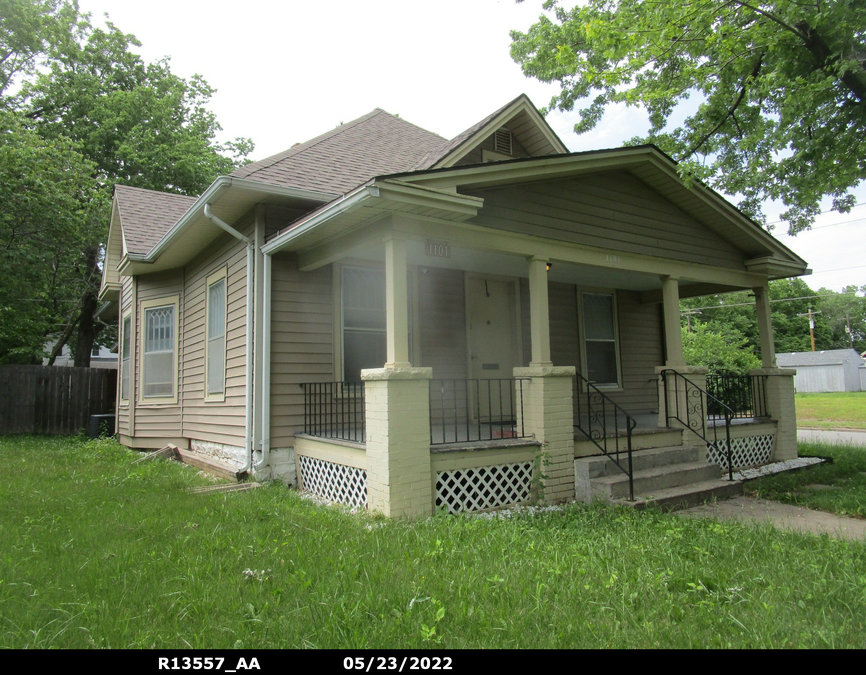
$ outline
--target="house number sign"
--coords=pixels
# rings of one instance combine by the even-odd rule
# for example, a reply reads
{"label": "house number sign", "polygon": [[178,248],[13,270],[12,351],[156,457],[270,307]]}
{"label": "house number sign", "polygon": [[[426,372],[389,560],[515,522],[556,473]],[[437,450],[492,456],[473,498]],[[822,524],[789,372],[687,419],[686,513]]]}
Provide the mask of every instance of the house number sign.
{"label": "house number sign", "polygon": [[450,258],[450,248],[447,242],[439,241],[427,240],[425,246],[426,255],[435,257],[446,258]]}

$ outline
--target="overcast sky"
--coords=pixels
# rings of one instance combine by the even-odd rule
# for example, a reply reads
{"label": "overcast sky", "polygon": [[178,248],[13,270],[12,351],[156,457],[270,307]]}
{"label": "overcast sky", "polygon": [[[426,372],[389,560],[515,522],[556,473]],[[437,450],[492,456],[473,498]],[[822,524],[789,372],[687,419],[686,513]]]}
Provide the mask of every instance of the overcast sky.
{"label": "overcast sky", "polygon": [[[524,77],[509,55],[510,29],[526,30],[541,13],[541,0],[528,0],[518,5],[512,0],[333,0],[317,3],[298,0],[251,0],[229,3],[195,0],[78,0],[98,23],[105,12],[121,30],[135,35],[142,44],[139,52],[147,62],[170,55],[172,71],[183,78],[199,72],[217,91],[210,104],[224,130],[221,141],[244,135],[257,144],[252,159],[265,158],[379,107],[449,139],[524,92],[540,107],[547,104],[556,88]],[[815,273],[805,281],[812,287],[838,291],[848,284],[866,285],[866,206],[859,206],[848,214],[828,213],[821,216],[812,231],[793,238],[783,235],[783,224],[773,234],[808,262]],[[571,151],[616,147],[624,140],[646,132],[646,117],[638,110],[621,107],[609,112],[595,131],[578,137],[572,130],[576,115],[552,112],[547,120]],[[767,205],[768,221],[776,220],[780,208]],[[866,203],[866,184],[857,189],[858,203]]]}

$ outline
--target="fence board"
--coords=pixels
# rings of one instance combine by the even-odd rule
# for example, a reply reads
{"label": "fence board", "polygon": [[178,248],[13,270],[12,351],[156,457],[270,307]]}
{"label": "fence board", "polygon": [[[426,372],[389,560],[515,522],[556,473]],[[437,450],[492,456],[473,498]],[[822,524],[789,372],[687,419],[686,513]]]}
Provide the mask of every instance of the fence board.
{"label": "fence board", "polygon": [[117,371],[112,369],[0,365],[0,434],[40,433],[45,434],[75,434],[88,427],[90,415],[114,412],[117,381]]}

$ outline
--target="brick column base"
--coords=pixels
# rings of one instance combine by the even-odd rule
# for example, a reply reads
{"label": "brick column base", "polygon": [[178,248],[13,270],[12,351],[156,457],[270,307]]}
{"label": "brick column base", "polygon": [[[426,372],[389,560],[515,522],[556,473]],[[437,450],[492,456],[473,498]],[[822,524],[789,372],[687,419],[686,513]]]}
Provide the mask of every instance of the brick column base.
{"label": "brick column base", "polygon": [[542,444],[540,470],[542,474],[541,487],[544,502],[552,504],[573,500],[575,495],[574,482],[574,441],[572,383],[575,373],[574,366],[541,366],[543,367],[514,368],[514,378],[529,378],[523,385],[523,412],[522,421],[524,433],[532,433]]}
{"label": "brick column base", "polygon": [[766,376],[765,386],[767,407],[767,413],[777,424],[772,461],[782,461],[798,457],[794,378],[797,370],[785,368],[762,368],[749,371],[749,375]]}
{"label": "brick column base", "polygon": [[430,452],[429,381],[432,376],[432,368],[383,368],[362,370],[361,377],[365,384],[366,444],[368,508],[390,517],[421,518],[433,514],[433,502]]}

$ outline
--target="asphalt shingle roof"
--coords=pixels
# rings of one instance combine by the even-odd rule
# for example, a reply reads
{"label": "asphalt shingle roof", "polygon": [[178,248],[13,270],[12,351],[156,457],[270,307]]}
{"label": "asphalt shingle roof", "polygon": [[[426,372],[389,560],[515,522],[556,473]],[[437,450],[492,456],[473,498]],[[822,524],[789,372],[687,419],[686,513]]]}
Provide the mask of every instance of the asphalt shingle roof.
{"label": "asphalt shingle roof", "polygon": [[137,254],[147,254],[179,219],[189,210],[197,198],[120,185],[115,185],[115,192],[128,253]]}
{"label": "asphalt shingle roof", "polygon": [[377,108],[367,115],[340,126],[318,137],[263,160],[249,164],[234,171],[231,176],[267,183],[336,194],[344,194],[376,176],[412,170],[424,156],[447,145],[448,140]]}
{"label": "asphalt shingle roof", "polygon": [[849,360],[854,360],[858,362],[863,360],[857,352],[853,349],[837,349],[812,352],[798,352],[777,354],[777,364],[782,367],[829,365],[841,364]]}

